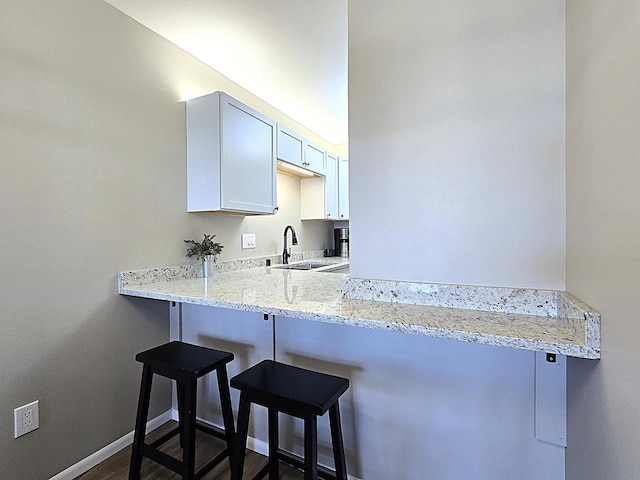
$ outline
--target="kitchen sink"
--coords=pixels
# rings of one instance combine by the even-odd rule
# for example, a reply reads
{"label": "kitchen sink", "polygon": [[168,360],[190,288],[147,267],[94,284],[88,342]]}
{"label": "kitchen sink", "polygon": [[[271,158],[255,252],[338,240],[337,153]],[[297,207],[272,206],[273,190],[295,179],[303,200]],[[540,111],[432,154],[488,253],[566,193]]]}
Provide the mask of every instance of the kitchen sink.
{"label": "kitchen sink", "polygon": [[333,268],[329,269],[329,268],[322,270],[322,272],[331,273],[349,274],[350,272],[350,266],[348,265],[342,265],[335,268]]}
{"label": "kitchen sink", "polygon": [[302,270],[312,270],[320,268],[327,267],[334,265],[334,263],[320,262],[303,262],[301,263],[289,264],[283,265],[279,265],[273,268],[281,269]]}

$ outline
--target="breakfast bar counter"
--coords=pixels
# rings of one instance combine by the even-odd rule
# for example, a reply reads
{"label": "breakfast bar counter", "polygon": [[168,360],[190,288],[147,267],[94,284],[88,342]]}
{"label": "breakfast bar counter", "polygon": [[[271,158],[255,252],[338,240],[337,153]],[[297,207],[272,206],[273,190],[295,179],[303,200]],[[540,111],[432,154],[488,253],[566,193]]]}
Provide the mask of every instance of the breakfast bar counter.
{"label": "breakfast bar counter", "polygon": [[240,265],[241,269],[222,268],[207,278],[198,277],[198,269],[195,264],[119,273],[118,292],[123,295],[254,312],[297,319],[302,319],[442,338],[592,359],[600,359],[600,315],[566,292],[555,291],[396,282],[354,279],[347,275],[324,270],[298,271],[277,266],[267,267]]}

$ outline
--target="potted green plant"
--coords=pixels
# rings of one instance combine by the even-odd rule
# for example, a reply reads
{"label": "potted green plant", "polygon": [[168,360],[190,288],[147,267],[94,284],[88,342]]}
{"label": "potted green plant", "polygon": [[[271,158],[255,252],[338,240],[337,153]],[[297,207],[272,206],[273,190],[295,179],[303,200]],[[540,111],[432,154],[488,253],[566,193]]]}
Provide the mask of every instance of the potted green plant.
{"label": "potted green plant", "polygon": [[215,264],[217,254],[220,254],[224,247],[222,244],[213,241],[215,235],[204,234],[203,240],[200,242],[193,240],[184,240],[185,243],[191,245],[187,251],[187,257],[193,257],[193,256],[202,261],[203,269],[203,277],[208,277],[208,260],[211,256]]}

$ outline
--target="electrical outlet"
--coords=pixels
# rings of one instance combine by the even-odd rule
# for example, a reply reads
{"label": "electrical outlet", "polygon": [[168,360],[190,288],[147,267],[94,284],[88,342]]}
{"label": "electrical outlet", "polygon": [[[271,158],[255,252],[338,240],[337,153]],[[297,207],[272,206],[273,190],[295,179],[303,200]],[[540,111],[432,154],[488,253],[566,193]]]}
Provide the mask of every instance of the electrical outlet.
{"label": "electrical outlet", "polygon": [[38,428],[39,428],[39,402],[37,399],[36,401],[14,409],[14,438],[17,438]]}
{"label": "electrical outlet", "polygon": [[241,235],[242,239],[242,249],[255,249],[256,247],[256,235],[254,234],[243,234]]}

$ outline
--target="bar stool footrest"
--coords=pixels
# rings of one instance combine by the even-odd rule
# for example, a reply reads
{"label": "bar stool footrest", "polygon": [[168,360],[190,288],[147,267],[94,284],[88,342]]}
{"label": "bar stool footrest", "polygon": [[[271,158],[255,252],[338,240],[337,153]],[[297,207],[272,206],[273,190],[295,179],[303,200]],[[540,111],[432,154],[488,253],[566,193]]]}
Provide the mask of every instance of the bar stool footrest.
{"label": "bar stool footrest", "polygon": [[[276,453],[278,460],[279,460],[295,468],[304,469],[304,460],[303,458],[288,451],[278,448]],[[336,471],[319,464],[318,467],[318,478],[322,480],[337,480]]]}
{"label": "bar stool footrest", "polygon": [[217,426],[205,423],[199,420],[196,420],[196,429],[215,437],[224,440],[228,439],[227,438],[225,430]]}
{"label": "bar stool footrest", "polygon": [[[278,460],[294,468],[304,470],[304,459],[301,457],[285,450],[278,448],[276,454]],[[337,480],[337,478],[335,470],[330,469],[321,465],[318,465],[318,480]],[[251,480],[262,480],[269,472],[270,465],[267,463]]]}
{"label": "bar stool footrest", "polygon": [[[169,432],[151,445],[145,444],[141,445],[141,453],[145,456],[158,463],[168,469],[180,475],[182,474],[182,462],[171,456],[157,449],[157,445],[164,443],[179,432],[179,428]],[[194,477],[197,480],[202,478],[229,456],[229,449],[225,447],[218,455],[196,473]]]}
{"label": "bar stool footrest", "polygon": [[251,479],[254,480],[260,480],[262,479],[268,474],[270,469],[270,465],[268,463]]}
{"label": "bar stool footrest", "polygon": [[163,444],[175,436],[179,433],[179,427],[176,427],[170,431],[165,434],[162,437],[147,445],[153,448],[156,448]]}
{"label": "bar stool footrest", "polygon": [[229,456],[229,452],[228,448],[226,448],[221,452],[212,460],[207,464],[200,469],[195,475],[195,479],[198,480],[202,478],[214,468],[218,465],[226,458]]}
{"label": "bar stool footrest", "polygon": [[[198,420],[196,422],[196,429],[215,437],[226,441],[226,435],[224,429],[216,426],[207,424]],[[179,433],[179,426],[170,431],[165,434],[161,437],[150,444],[147,445],[156,448],[163,444],[175,436]]]}
{"label": "bar stool footrest", "polygon": [[147,444],[143,444],[140,448],[140,453],[146,457],[158,463],[168,469],[178,474],[181,474],[182,468],[182,463],[173,457]]}
{"label": "bar stool footrest", "polygon": [[[181,474],[182,463],[173,457],[157,449],[160,446],[178,434],[181,428],[176,427],[165,434],[161,437],[150,444],[144,444],[142,447],[142,453],[153,460],[176,473]],[[199,470],[195,475],[196,480],[201,478],[218,465],[229,456],[229,449],[226,448],[213,459]],[[226,440],[225,432],[222,428],[196,420],[196,429],[222,440]]]}

